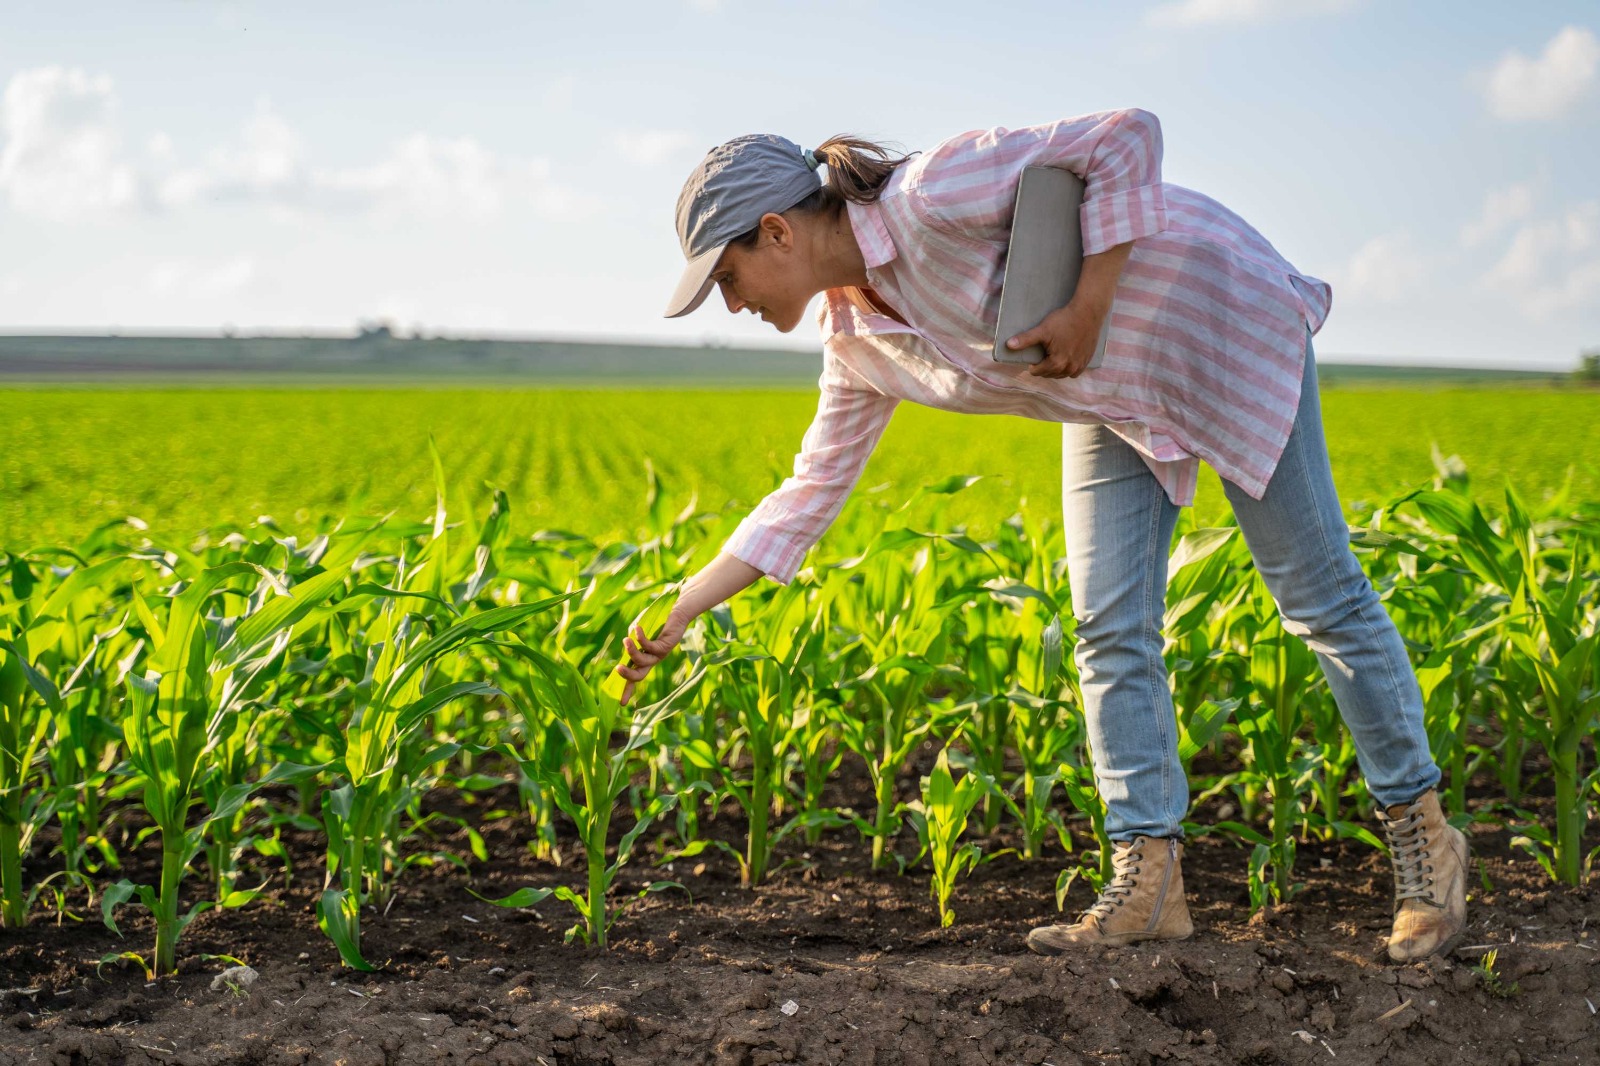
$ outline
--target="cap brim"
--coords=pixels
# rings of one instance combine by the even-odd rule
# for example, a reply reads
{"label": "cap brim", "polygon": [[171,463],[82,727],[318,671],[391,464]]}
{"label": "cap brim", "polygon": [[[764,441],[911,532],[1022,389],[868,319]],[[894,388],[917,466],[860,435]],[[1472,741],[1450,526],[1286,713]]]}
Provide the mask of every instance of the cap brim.
{"label": "cap brim", "polygon": [[668,318],[682,317],[696,310],[707,297],[713,286],[710,276],[727,244],[725,243],[707,250],[689,261],[686,266],[664,316]]}

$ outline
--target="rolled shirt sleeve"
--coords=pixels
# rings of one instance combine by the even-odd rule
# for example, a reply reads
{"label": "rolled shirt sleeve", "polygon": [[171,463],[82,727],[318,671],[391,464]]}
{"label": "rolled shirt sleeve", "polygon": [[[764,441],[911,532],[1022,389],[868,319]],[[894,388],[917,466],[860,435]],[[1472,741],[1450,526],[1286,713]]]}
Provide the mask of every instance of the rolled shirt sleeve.
{"label": "rolled shirt sleeve", "polygon": [[797,573],[804,558],[837,517],[863,471],[898,402],[896,398],[873,391],[843,369],[826,350],[818,408],[794,461],[794,472],[747,515],[721,549],[760,570],[776,582],[787,585]]}
{"label": "rolled shirt sleeve", "polygon": [[1161,183],[1162,137],[1159,120],[1149,111],[1135,108],[1101,112],[1034,126],[968,131],[940,143],[919,159],[918,205],[931,224],[973,236],[1002,241],[1008,239],[1022,170],[1035,164],[1069,169],[1086,181],[1085,197],[1080,214],[1085,254],[1093,254],[1166,229],[1166,205]]}

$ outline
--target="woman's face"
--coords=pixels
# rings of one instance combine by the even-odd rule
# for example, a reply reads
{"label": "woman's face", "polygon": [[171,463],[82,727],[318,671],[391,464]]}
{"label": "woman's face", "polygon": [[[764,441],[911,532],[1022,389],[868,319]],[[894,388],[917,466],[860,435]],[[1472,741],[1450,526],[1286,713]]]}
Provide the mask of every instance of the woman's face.
{"label": "woman's face", "polygon": [[806,253],[809,245],[787,219],[775,212],[762,216],[756,245],[752,247],[729,246],[720,258],[711,276],[718,284],[730,312],[751,311],[783,333],[791,332],[803,316],[812,297],[820,290],[812,286],[812,275]]}

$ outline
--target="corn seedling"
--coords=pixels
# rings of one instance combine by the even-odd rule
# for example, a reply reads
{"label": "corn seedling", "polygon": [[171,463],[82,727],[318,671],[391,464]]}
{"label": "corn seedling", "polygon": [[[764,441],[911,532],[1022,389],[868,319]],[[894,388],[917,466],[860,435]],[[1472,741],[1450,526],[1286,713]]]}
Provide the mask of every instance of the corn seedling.
{"label": "corn seedling", "polygon": [[318,905],[319,922],[347,964],[360,970],[371,968],[361,955],[360,907],[365,903],[385,907],[393,891],[393,882],[406,864],[398,855],[399,821],[414,792],[422,768],[454,754],[459,745],[434,741],[429,730],[430,716],[440,707],[470,696],[499,696],[501,691],[483,681],[463,681],[431,686],[429,668],[439,659],[496,633],[508,631],[571,597],[567,594],[524,604],[495,608],[461,619],[435,636],[429,636],[419,617],[397,607],[398,597],[386,598],[381,614],[369,629],[368,671],[355,689],[357,696],[352,718],[340,732],[343,748],[331,769],[343,783],[326,795],[323,817],[329,844],[329,878],[339,877],[338,887],[325,888]]}
{"label": "corn seedling", "polygon": [[942,927],[949,927],[956,919],[949,902],[957,879],[978,864],[982,851],[976,843],[959,843],[973,810],[987,790],[977,775],[969,770],[958,783],[950,771],[947,746],[940,754],[930,774],[921,780],[920,800],[907,805],[907,813],[916,830],[923,852],[929,855],[932,865],[931,894],[937,902]]}
{"label": "corn seedling", "polygon": [[[650,742],[657,727],[677,710],[678,700],[704,677],[704,665],[698,667],[666,699],[631,712],[607,691],[607,682],[593,684],[558,650],[551,656],[517,641],[501,644],[503,650],[524,657],[532,666],[527,697],[545,706],[564,735],[572,775],[581,792],[580,800],[564,772],[551,772],[536,761],[523,767],[525,774],[540,775],[559,809],[574,821],[586,856],[587,892],[583,896],[568,887],[525,889],[489,903],[505,907],[528,907],[552,895],[574,906],[580,921],[568,931],[567,940],[579,937],[592,946],[604,948],[615,916],[608,904],[608,891],[639,835],[676,800],[674,796],[657,796],[618,843],[615,860],[607,863],[608,836],[617,803],[626,790],[636,754]],[[678,885],[660,880],[646,887],[642,894]],[[613,749],[613,734],[625,736],[620,746]],[[509,747],[503,752],[515,760],[520,756]]]}
{"label": "corn seedling", "polygon": [[[155,916],[158,936],[149,968],[158,976],[175,972],[175,943],[192,918],[212,906],[231,907],[247,902],[253,893],[235,891],[219,899],[197,902],[180,917],[179,897],[183,872],[201,848],[212,821],[232,817],[255,787],[247,782],[226,788],[197,825],[188,825],[189,811],[202,796],[206,779],[215,772],[214,751],[241,705],[257,695],[265,670],[280,659],[294,625],[343,584],[343,572],[329,570],[286,588],[281,577],[254,563],[231,562],[203,571],[173,599],[163,624],[140,596],[134,600],[152,648],[143,672],[130,671],[125,677],[130,714],[123,729],[129,764],[143,782],[143,806],[158,829],[163,854],[159,887],[121,881],[106,891],[101,904],[106,923],[115,931],[114,908],[136,894]],[[208,619],[206,605],[236,578],[260,578],[243,617]]]}

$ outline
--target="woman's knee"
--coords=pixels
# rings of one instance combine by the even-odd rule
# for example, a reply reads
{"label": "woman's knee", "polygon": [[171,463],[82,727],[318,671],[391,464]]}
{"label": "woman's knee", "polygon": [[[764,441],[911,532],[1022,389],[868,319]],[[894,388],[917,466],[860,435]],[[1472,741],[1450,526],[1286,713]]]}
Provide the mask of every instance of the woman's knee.
{"label": "woman's knee", "polygon": [[1363,622],[1362,616],[1372,611],[1382,612],[1381,603],[1374,588],[1352,553],[1346,548],[1343,560],[1336,559],[1327,568],[1292,568],[1280,576],[1279,587],[1272,590],[1284,622],[1284,629],[1302,638],[1315,637],[1334,632],[1353,623]]}
{"label": "woman's knee", "polygon": [[1164,644],[1161,628],[1162,619],[1147,612],[1137,602],[1122,602],[1103,605],[1099,607],[1073,605],[1077,640],[1076,653],[1080,664],[1109,667],[1161,660]]}

